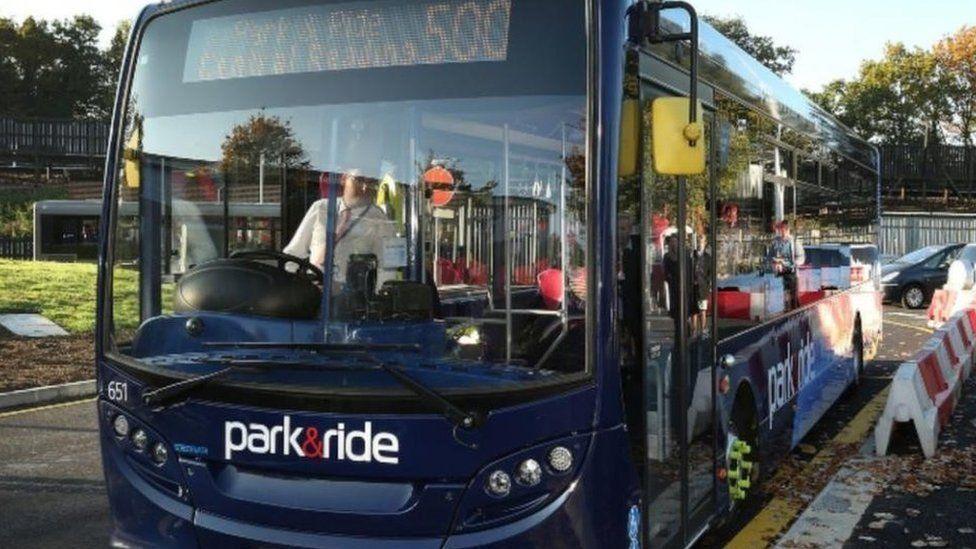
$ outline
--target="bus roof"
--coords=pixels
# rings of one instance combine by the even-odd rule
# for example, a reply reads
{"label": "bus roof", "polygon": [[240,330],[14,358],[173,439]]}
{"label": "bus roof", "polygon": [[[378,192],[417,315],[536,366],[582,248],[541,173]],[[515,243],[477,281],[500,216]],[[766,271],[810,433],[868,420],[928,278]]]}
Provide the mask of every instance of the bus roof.
{"label": "bus roof", "polygon": [[[816,139],[832,150],[872,170],[877,170],[877,151],[875,147],[754,58],[706,22],[700,21],[700,78],[718,91],[795,130]],[[688,15],[680,10],[668,10],[662,13],[662,23],[675,29],[688,29]],[[654,53],[679,66],[685,66],[687,62],[680,62],[678,53],[673,46],[669,48],[655,48]]]}

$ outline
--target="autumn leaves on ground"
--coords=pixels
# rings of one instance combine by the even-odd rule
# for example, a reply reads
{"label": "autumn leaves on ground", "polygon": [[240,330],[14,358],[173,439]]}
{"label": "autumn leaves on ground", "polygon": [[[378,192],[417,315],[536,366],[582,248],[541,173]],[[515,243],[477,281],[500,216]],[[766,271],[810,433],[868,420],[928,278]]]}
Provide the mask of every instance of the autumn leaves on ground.
{"label": "autumn leaves on ground", "polygon": [[[94,373],[93,336],[95,323],[96,267],[95,263],[66,263],[0,260],[0,313],[39,313],[68,330],[70,336],[40,339],[17,337],[0,328],[0,392],[93,378]],[[125,318],[133,318],[136,306],[136,277],[134,272],[118,270],[116,284],[119,291],[117,305]]]}

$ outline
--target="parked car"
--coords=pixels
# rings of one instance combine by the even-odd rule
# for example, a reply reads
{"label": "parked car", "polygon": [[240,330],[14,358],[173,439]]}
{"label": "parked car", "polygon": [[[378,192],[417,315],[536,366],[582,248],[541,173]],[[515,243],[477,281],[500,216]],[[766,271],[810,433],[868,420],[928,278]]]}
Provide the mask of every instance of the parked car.
{"label": "parked car", "polygon": [[933,245],[924,247],[909,253],[887,264],[882,267],[882,282],[886,302],[900,303],[906,308],[915,309],[924,307],[932,297],[933,291],[945,285],[949,267],[965,244],[959,243],[944,245]]}

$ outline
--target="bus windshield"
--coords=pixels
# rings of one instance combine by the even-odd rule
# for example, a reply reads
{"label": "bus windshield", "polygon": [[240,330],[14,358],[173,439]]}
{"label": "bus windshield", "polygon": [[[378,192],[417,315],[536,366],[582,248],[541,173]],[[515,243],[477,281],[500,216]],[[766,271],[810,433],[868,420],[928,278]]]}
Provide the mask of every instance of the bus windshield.
{"label": "bus windshield", "polygon": [[[554,0],[418,0],[397,2],[283,2],[270,11],[260,2],[211,3],[158,16],[147,24],[135,54],[116,189],[111,312],[115,350],[144,364],[200,375],[215,367],[215,357],[295,360],[313,352],[299,347],[245,349],[243,344],[288,342],[372,344],[423,381],[443,390],[480,390],[561,381],[585,374],[586,232],[586,33],[583,3]],[[229,379],[257,376],[269,383],[312,384],[346,389],[401,390],[395,380],[367,368],[328,367],[311,372],[291,369],[234,372]],[[190,317],[200,321],[200,332],[180,331]],[[210,343],[241,342],[241,349]],[[412,345],[420,352],[395,352]]]}

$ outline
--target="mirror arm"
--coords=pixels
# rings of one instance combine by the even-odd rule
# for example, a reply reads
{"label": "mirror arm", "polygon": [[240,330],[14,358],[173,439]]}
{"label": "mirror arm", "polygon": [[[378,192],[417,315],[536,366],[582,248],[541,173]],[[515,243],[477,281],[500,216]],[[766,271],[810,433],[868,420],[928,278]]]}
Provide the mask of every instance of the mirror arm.
{"label": "mirror arm", "polygon": [[[695,8],[687,2],[678,0],[659,2],[650,2],[643,0],[627,9],[629,40],[639,46],[645,41],[654,44],[683,41],[688,41],[691,49],[689,99],[689,125],[684,132],[691,146],[695,146],[700,136],[701,130],[697,123],[698,115],[698,73],[699,51],[699,21]],[[660,12],[670,9],[682,9],[688,14],[690,23],[689,33],[664,34],[660,27]]]}

